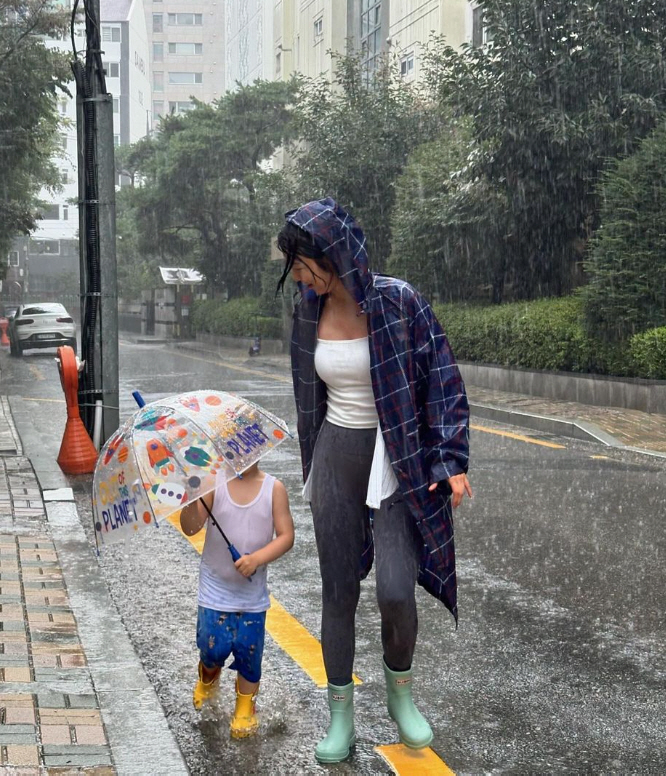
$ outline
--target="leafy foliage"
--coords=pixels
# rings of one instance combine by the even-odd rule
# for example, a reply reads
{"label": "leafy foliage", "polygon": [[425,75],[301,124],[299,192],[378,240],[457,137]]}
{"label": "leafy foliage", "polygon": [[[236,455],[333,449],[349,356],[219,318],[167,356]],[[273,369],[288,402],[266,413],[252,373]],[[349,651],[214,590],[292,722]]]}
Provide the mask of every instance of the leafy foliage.
{"label": "leafy foliage", "polygon": [[410,150],[433,134],[429,111],[417,91],[405,85],[388,62],[379,68],[370,85],[359,57],[351,55],[332,57],[337,70],[332,84],[323,78],[303,80],[297,95],[296,129],[300,144],[292,150],[295,168],[286,173],[293,175],[295,204],[327,196],[333,197],[352,212],[364,229],[372,269],[379,270],[384,267],[391,251],[391,221],[395,199],[395,181],[405,165]]}
{"label": "leafy foliage", "polygon": [[122,214],[128,218],[128,228],[120,236],[138,240],[131,250],[145,262],[194,266],[205,274],[211,286],[225,291],[230,297],[261,291],[261,271],[268,254],[275,207],[270,184],[271,173],[262,165],[290,135],[292,83],[258,81],[210,104],[196,103],[196,107],[184,115],[164,118],[155,137],[140,142],[120,160],[121,169],[138,183],[122,198]]}
{"label": "leafy foliage", "polygon": [[225,336],[261,336],[267,338],[278,339],[282,338],[282,322],[280,318],[265,315],[262,311],[258,298],[240,297],[226,302],[219,300],[210,300],[198,301],[194,303],[192,314],[192,324],[195,330]]}
{"label": "leafy foliage", "polygon": [[583,325],[582,304],[578,296],[489,306],[460,305],[435,305],[435,311],[447,334],[457,358],[470,361],[540,370],[582,372],[617,375],[633,375],[634,365],[627,348],[604,343],[587,334]]}
{"label": "leafy foliage", "polygon": [[[71,78],[71,71],[64,55],[45,46],[41,36],[59,37],[65,34],[68,24],[68,13],[43,0],[0,0],[0,15],[3,21],[0,27],[0,171],[0,255],[5,253],[13,237],[20,233],[27,234],[36,227],[36,197],[43,185],[55,191],[59,185],[59,174],[53,158],[58,138],[59,120],[56,97],[58,90],[66,90],[66,84]],[[4,272],[4,262],[0,262],[0,271]]]}
{"label": "leafy foliage", "polygon": [[618,162],[604,175],[601,187],[601,226],[594,238],[586,267],[590,281],[584,292],[587,322],[592,331],[605,338],[613,340],[627,339],[637,332],[666,325],[666,124],[662,124],[645,140],[634,154]]}
{"label": "leafy foliage", "polygon": [[475,149],[468,120],[444,122],[445,128],[436,140],[422,144],[413,151],[403,172],[396,182],[396,203],[393,220],[393,252],[388,268],[390,273],[407,279],[428,296],[448,301],[487,297],[487,287],[493,288],[493,301],[500,302],[504,283],[507,245],[504,238],[506,206],[503,192],[488,181],[473,174],[473,168],[479,152]]}
{"label": "leafy foliage", "polygon": [[636,374],[641,377],[655,379],[666,380],[666,327],[659,327],[633,336],[629,344],[631,356],[636,366]]}
{"label": "leafy foliage", "polygon": [[465,47],[462,52],[434,44],[429,57],[429,84],[440,103],[456,115],[471,117],[474,140],[485,152],[477,168],[484,180],[504,193],[497,204],[507,203],[506,233],[511,247],[507,259],[514,295],[525,298],[564,294],[581,281],[579,267],[587,239],[597,226],[598,204],[594,187],[607,159],[631,152],[639,139],[649,134],[666,108],[666,4],[653,0],[612,0],[572,3],[567,0],[485,0],[481,3],[490,44],[481,48]]}

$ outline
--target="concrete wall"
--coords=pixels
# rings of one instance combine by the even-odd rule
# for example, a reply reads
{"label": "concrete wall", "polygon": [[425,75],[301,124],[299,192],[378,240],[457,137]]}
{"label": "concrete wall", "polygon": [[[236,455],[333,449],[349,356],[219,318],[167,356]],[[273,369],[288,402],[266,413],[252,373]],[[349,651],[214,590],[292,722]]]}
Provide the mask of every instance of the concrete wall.
{"label": "concrete wall", "polygon": [[596,406],[609,406],[655,413],[666,413],[666,381],[615,378],[596,375],[579,375],[574,373],[533,371],[459,362],[460,369],[464,380],[471,385],[484,388],[581,403]]}

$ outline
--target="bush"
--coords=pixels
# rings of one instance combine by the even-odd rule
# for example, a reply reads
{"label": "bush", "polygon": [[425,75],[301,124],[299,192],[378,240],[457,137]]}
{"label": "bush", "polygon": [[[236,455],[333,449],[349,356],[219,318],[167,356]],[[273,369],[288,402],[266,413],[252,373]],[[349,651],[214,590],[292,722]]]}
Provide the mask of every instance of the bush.
{"label": "bush", "polygon": [[608,344],[586,334],[583,324],[582,302],[577,296],[491,306],[473,306],[457,304],[435,305],[435,311],[447,334],[456,357],[461,360],[539,370],[580,372],[624,376],[634,375],[634,363],[626,346]]}
{"label": "bush", "polygon": [[630,341],[630,353],[636,365],[637,371],[641,377],[655,379],[666,380],[666,327],[657,328],[635,335]]}
{"label": "bush", "polygon": [[224,336],[247,337],[259,336],[269,339],[282,339],[282,323],[279,318],[267,316],[261,313],[258,299],[247,297],[233,299],[227,302],[220,300],[207,300],[195,302],[192,311],[192,324],[195,331]]}

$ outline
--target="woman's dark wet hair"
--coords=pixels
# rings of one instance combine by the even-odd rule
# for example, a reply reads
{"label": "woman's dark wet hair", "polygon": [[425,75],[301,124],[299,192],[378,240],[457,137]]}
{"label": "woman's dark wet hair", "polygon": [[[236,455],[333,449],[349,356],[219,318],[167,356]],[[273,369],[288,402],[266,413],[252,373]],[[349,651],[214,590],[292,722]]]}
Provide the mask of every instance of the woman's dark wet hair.
{"label": "woman's dark wet hair", "polygon": [[284,290],[284,285],[298,256],[302,256],[311,259],[325,271],[337,273],[337,269],[333,263],[317,245],[312,234],[291,222],[287,222],[278,235],[277,240],[277,247],[283,254],[285,258],[285,267],[276,287],[276,294]]}

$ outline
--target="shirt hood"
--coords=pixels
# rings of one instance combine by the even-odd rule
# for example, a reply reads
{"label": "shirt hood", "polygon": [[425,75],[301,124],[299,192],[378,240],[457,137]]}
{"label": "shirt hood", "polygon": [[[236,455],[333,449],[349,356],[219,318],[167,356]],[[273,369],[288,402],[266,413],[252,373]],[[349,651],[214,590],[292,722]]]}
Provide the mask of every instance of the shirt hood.
{"label": "shirt hood", "polygon": [[312,201],[286,214],[286,220],[308,232],[313,238],[318,248],[333,262],[344,285],[362,309],[366,308],[372,276],[368,269],[368,260],[365,235],[353,217],[332,198]]}

